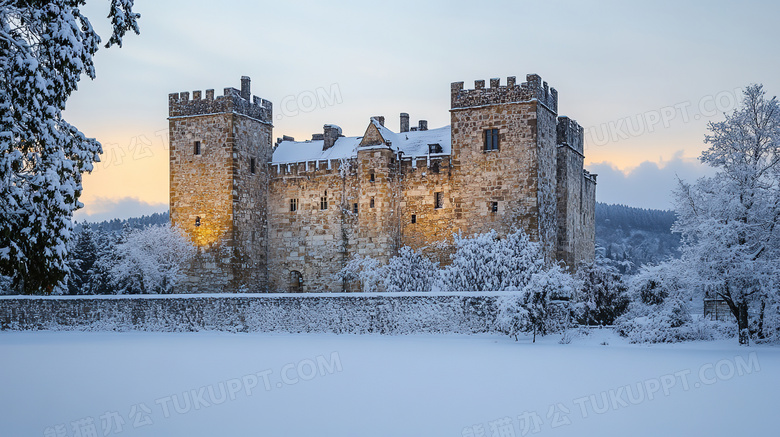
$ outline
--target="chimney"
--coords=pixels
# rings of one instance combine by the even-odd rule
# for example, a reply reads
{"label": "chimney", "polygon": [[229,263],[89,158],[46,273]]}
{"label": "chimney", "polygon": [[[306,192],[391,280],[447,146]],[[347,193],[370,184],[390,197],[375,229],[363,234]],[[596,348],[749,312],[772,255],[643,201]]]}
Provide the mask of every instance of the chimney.
{"label": "chimney", "polygon": [[427,131],[428,129],[428,127],[427,120],[419,120],[418,129],[420,131]]}
{"label": "chimney", "polygon": [[373,116],[371,118],[377,121],[380,125],[384,127],[384,124],[385,120],[384,116]]}
{"label": "chimney", "polygon": [[250,88],[250,81],[251,81],[250,77],[246,76],[242,76],[241,79],[241,90],[240,94],[242,98],[248,101],[250,100],[251,93]]}
{"label": "chimney", "polygon": [[407,113],[401,113],[400,116],[400,130],[399,130],[401,133],[410,131],[409,130],[409,114]]}
{"label": "chimney", "polygon": [[342,134],[342,130],[339,126],[330,124],[326,124],[323,128],[324,132],[324,138],[323,151],[328,149],[334,145],[336,141]]}

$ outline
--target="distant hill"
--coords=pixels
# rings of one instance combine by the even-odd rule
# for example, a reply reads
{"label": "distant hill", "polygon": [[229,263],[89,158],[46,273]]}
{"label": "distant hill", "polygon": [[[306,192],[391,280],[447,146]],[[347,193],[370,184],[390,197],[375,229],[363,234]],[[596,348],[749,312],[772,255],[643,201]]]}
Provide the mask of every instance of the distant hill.
{"label": "distant hill", "polygon": [[596,244],[606,257],[618,261],[629,261],[633,263],[635,269],[643,264],[659,262],[671,257],[679,257],[680,235],[671,233],[670,229],[676,218],[674,211],[637,208],[621,205],[612,205],[597,202],[595,210],[596,220]]}
{"label": "distant hill", "polygon": [[94,230],[102,229],[106,232],[116,232],[121,231],[126,224],[131,228],[141,228],[147,226],[169,223],[170,220],[168,211],[161,213],[156,213],[149,215],[144,215],[140,217],[126,219],[124,220],[116,219],[99,222],[83,222],[77,223],[75,227],[77,232],[86,224],[90,226]]}

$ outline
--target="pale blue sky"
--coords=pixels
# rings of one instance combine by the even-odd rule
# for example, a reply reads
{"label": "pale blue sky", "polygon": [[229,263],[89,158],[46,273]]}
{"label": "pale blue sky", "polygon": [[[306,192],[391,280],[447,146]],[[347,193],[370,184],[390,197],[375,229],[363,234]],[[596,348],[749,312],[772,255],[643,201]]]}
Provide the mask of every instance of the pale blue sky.
{"label": "pale blue sky", "polygon": [[[240,75],[251,76],[253,93],[275,104],[275,137],[285,134],[304,139],[327,123],[339,124],[347,135],[361,135],[370,115],[386,115],[390,129],[397,130],[399,112],[409,112],[413,121],[427,119],[431,128],[449,124],[449,82],[464,81],[470,88],[475,80],[537,73],[559,91],[559,114],[570,116],[592,131],[586,146],[586,165],[601,173],[597,194],[600,201],[658,208],[670,207],[667,185],[672,186],[675,173],[690,179],[703,173],[694,161],[702,149],[706,122],[723,119],[718,109],[730,110],[740,87],[760,81],[772,96],[780,91],[779,63],[775,45],[780,33],[776,24],[780,5],[774,2],[663,1],[657,2],[494,1],[489,4],[457,1],[398,1],[391,2],[315,1],[236,2],[190,1],[137,2],[142,35],[126,37],[124,48],[102,49],[96,56],[97,80],[85,80],[69,102],[66,117],[86,134],[102,141],[106,150],[104,161],[85,180],[85,210],[77,217],[131,216],[143,202],[149,210],[166,209],[168,194],[167,151],[164,139],[167,132],[167,93],[238,86]],[[86,10],[98,32],[107,39],[107,1],[91,1]],[[315,106],[306,99],[319,91],[339,98]]]}

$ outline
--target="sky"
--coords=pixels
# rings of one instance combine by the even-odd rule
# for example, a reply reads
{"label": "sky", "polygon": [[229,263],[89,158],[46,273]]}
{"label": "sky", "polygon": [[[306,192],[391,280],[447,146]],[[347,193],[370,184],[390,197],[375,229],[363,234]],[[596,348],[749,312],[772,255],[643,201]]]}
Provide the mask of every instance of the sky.
{"label": "sky", "polygon": [[[104,145],[102,160],[84,179],[83,208],[74,215],[77,220],[124,218],[168,210],[167,94],[214,88],[219,96],[225,87],[240,87],[240,76],[252,77],[252,93],[274,103],[274,137],[289,135],[305,140],[327,123],[338,124],[346,136],[361,136],[371,115],[385,115],[389,128],[398,131],[398,113],[409,112],[412,124],[425,118],[431,128],[449,125],[449,83],[463,80],[470,89],[475,80],[515,76],[522,82],[527,74],[536,73],[559,91],[559,114],[575,118],[585,129],[586,169],[598,174],[597,201],[647,208],[670,209],[677,179],[692,180],[713,172],[698,162],[708,122],[720,121],[739,104],[742,89],[752,83],[762,83],[770,97],[780,92],[780,57],[775,55],[780,28],[775,23],[780,7],[778,2],[666,1],[645,2],[519,1],[466,2],[460,1],[220,1],[168,0],[161,2],[137,2],[141,35],[127,35],[122,48],[101,49],[95,56],[97,79],[84,78],[68,102],[64,118]],[[84,11],[105,41],[109,37],[108,0],[89,1]]]}

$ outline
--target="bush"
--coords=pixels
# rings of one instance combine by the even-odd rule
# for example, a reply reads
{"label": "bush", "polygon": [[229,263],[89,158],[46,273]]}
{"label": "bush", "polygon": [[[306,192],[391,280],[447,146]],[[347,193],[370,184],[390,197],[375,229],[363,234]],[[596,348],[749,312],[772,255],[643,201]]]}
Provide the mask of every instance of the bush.
{"label": "bush", "polygon": [[399,255],[390,259],[387,265],[383,267],[382,271],[383,283],[386,291],[391,292],[430,292],[437,281],[439,276],[438,265],[407,246],[400,248]]}
{"label": "bush", "polygon": [[456,235],[455,240],[456,251],[451,257],[453,263],[442,272],[443,289],[450,291],[487,291],[520,290],[529,282],[533,274],[541,271],[544,266],[544,260],[539,243],[532,242],[521,229],[501,239],[495,231],[467,238]]}
{"label": "bush", "polygon": [[564,330],[570,326],[569,307],[569,301],[576,288],[576,283],[573,277],[556,265],[549,269],[533,274],[529,282],[521,291],[500,298],[498,302],[498,315],[497,322],[500,329],[516,339],[519,332],[532,332],[534,343],[537,334],[543,335]]}

